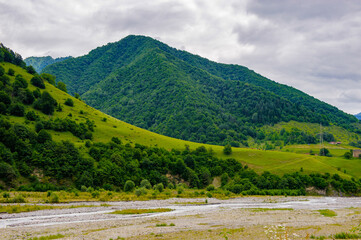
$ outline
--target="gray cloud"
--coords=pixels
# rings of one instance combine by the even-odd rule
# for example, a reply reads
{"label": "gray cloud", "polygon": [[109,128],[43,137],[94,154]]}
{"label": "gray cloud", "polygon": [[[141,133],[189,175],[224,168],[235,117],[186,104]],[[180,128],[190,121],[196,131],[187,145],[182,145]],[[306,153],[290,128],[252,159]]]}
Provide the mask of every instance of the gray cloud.
{"label": "gray cloud", "polygon": [[33,55],[40,56],[49,54],[55,57],[68,55],[77,56],[85,54],[92,49],[110,42],[118,41],[129,34],[141,34],[156,38],[170,45],[216,61],[244,65],[275,81],[292,86],[350,113],[361,112],[361,94],[358,90],[361,83],[361,69],[358,65],[361,61],[361,6],[357,0],[316,0],[312,1],[282,0],[271,1],[265,0],[231,0],[226,2],[199,0],[186,0],[182,1],[164,0],[147,1],[141,0],[90,0],[86,1],[74,0],[42,0],[32,1],[20,0],[14,1],[0,0],[0,41],[26,57]]}

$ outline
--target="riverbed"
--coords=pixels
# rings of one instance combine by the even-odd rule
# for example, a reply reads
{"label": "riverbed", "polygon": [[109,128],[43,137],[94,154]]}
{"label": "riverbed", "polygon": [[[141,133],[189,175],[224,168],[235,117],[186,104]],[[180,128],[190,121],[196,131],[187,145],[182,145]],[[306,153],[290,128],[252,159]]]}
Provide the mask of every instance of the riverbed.
{"label": "riverbed", "polygon": [[[357,226],[360,221],[361,198],[321,197],[244,197],[235,199],[221,200],[211,198],[207,199],[177,199],[118,202],[102,202],[57,204],[58,206],[91,204],[92,207],[44,210],[32,212],[9,214],[4,213],[0,214],[0,239],[28,239],[32,237],[57,235],[63,239],[120,239],[124,238],[137,239],[190,239],[193,233],[199,239],[242,239],[242,237],[249,239],[268,239],[265,233],[269,227],[280,226],[297,236],[310,235],[331,234],[336,231],[348,231],[353,226]],[[169,208],[173,211],[167,212],[132,215],[108,214],[117,210],[139,208]],[[337,214],[333,217],[328,217],[319,213],[322,208],[332,210]]]}

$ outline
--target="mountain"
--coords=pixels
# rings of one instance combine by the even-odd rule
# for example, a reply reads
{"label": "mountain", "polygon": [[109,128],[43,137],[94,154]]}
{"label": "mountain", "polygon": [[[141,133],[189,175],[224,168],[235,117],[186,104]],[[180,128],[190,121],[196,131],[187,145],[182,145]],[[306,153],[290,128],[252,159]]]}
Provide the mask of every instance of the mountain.
{"label": "mountain", "polygon": [[29,57],[24,60],[27,66],[33,66],[34,68],[37,72],[41,72],[43,68],[44,68],[49,65],[58,62],[63,61],[67,59],[72,58],[71,56],[58,58],[55,59],[50,56],[46,56],[44,57]]}
{"label": "mountain", "polygon": [[361,120],[361,113],[356,114],[354,115],[357,119]]}
{"label": "mountain", "polygon": [[[338,155],[332,158],[284,152],[207,145],[171,138],[141,129],[111,117],[87,105],[82,101],[71,96],[54,85],[53,77],[48,74],[37,75],[32,67],[26,67],[20,55],[0,46],[0,190],[15,189],[22,191],[47,191],[83,189],[88,187],[119,191],[127,189],[127,182],[133,181],[133,186],[140,187],[143,179],[147,180],[158,189],[147,195],[152,198],[163,190],[163,186],[171,188],[180,182],[194,188],[204,188],[212,182],[214,178],[222,179],[222,187],[217,190],[218,195],[220,191],[228,196],[231,193],[249,195],[279,194],[296,195],[305,194],[305,188],[312,186],[324,190],[330,186],[347,194],[357,194],[361,189],[360,182],[349,179],[360,177],[361,162],[353,159],[347,160],[341,157],[347,149],[334,148],[329,151]],[[1,202],[20,202],[16,199],[5,195],[0,197]],[[167,190],[168,194],[161,197],[174,197],[177,192]],[[99,195],[93,194],[92,199],[99,199]],[[178,196],[185,196],[178,192]],[[50,199],[43,198],[44,202]]]}
{"label": "mountain", "polygon": [[321,123],[326,126],[331,124],[338,125],[353,131],[358,131],[357,120],[354,116],[347,114],[328,104],[318,100],[294,88],[274,82],[242,66],[216,63],[184,51],[177,50],[149,37],[131,35],[118,42],[112,43],[96,48],[84,56],[73,58],[47,66],[42,71],[55,75],[58,81],[66,83],[70,93],[79,93],[82,99],[92,106],[117,118],[143,128],[165,135],[192,141],[214,144],[231,144],[237,146],[240,142],[246,145],[246,139],[250,137],[262,140],[264,136],[260,134],[258,128],[267,124],[272,125],[276,123],[294,120],[300,122]]}

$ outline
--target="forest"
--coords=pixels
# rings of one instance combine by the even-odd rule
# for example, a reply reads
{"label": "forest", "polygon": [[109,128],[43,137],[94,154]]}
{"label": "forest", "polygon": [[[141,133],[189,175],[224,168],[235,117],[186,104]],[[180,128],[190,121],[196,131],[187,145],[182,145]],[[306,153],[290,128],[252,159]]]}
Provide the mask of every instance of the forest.
{"label": "forest", "polygon": [[361,133],[360,125],[354,116],[347,114],[328,104],[318,100],[296,89],[272,81],[242,66],[216,63],[195,55],[175,49],[148,37],[138,36],[128,36],[120,41],[96,48],[86,55],[81,57],[64,60],[47,66],[43,71],[57,76],[57,80],[66,83],[70,94],[79,94],[86,103],[106,113],[136,126],[168,136],[201,143],[224,145],[229,144],[236,146],[247,146],[246,139],[250,137],[255,138],[259,133],[259,128],[265,125],[272,125],[282,122],[294,121],[321,124],[325,126],[333,125],[340,126],[355,133]]}

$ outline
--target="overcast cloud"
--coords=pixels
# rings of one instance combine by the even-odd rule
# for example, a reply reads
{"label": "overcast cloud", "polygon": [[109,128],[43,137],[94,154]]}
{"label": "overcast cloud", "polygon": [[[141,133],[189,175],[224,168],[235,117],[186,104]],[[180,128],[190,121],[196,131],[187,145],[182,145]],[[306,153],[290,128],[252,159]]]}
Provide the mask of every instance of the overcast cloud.
{"label": "overcast cloud", "polygon": [[143,0],[89,0],[85,1],[75,0],[0,0],[0,41],[25,57],[50,55],[54,57],[67,56],[80,56],[101,45],[119,40],[130,34],[147,35],[162,41],[171,46],[191,52],[218,62],[237,64],[243,65],[275,81],[292,86],[352,114],[361,112],[361,3],[357,0],[312,0],[307,1],[291,0],[235,0],[223,1],[189,0],[177,1],[155,0],[151,1]]}

